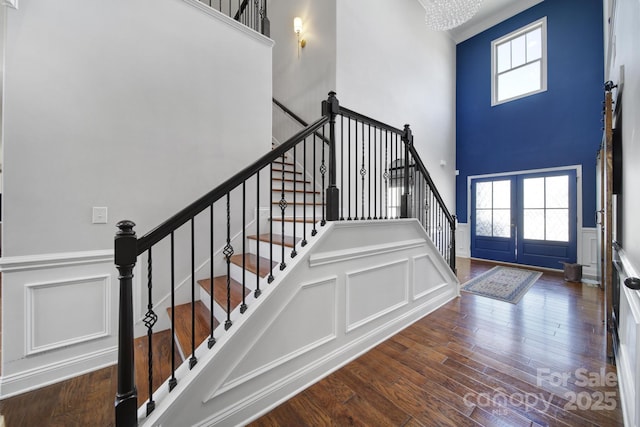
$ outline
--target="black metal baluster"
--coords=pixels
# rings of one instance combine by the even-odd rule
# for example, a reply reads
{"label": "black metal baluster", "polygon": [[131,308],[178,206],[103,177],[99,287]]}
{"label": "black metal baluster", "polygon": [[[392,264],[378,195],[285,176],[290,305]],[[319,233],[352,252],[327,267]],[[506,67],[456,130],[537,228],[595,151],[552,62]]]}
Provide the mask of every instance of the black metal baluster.
{"label": "black metal baluster", "polygon": [[[399,193],[400,199],[397,201],[400,202],[400,207],[401,209],[402,195],[404,192],[405,188],[400,182],[400,166],[404,164],[404,160],[402,156],[401,147],[401,141],[400,137],[396,133],[396,139],[395,150],[396,158],[400,160],[396,166],[395,170],[396,176],[396,182],[401,190]],[[401,217],[401,210],[396,209],[396,219]]]}
{"label": "black metal baluster", "polygon": [[194,218],[191,218],[190,224],[191,226],[191,357],[189,361],[189,369],[193,368],[197,363],[197,359],[195,356],[195,349],[196,345],[195,340],[195,274],[195,223]]}
{"label": "black metal baluster", "polygon": [[374,180],[374,185],[373,192],[374,198],[373,205],[374,211],[374,215],[373,219],[377,219],[377,190],[378,177],[377,172],[377,137],[378,131],[377,127],[374,127],[374,140],[373,144],[374,160],[373,159],[374,170],[372,176]]}
{"label": "black metal baluster", "polygon": [[361,168],[359,172],[361,176],[362,187],[361,188],[361,211],[362,215],[360,219],[365,221],[365,178],[367,174],[367,171],[365,167],[365,125],[363,121],[362,126],[362,155]]}
{"label": "black metal baluster", "polygon": [[321,175],[321,190],[322,194],[321,199],[321,207],[322,213],[321,226],[326,226],[326,210],[327,204],[326,206],[327,201],[325,198],[326,191],[325,180],[325,176],[327,171],[327,167],[325,161],[325,150],[326,144],[324,143],[325,139],[324,126],[322,129],[322,157],[320,169]]}
{"label": "black metal baluster", "polygon": [[149,248],[148,253],[147,277],[148,297],[147,311],[144,318],[144,324],[147,328],[148,350],[148,386],[149,400],[147,403],[146,409],[147,417],[155,408],[155,402],[153,399],[153,327],[157,321],[158,317],[153,310],[152,289],[152,248]]}
{"label": "black metal baluster", "polygon": [[226,305],[227,317],[225,323],[225,330],[228,330],[232,326],[232,322],[230,318],[231,310],[231,273],[230,275],[231,267],[231,258],[234,254],[234,250],[231,244],[230,231],[230,193],[226,192],[226,209],[227,217],[226,244],[223,251],[226,260],[227,270],[226,284],[227,298]]}
{"label": "black metal baluster", "polygon": [[[287,202],[285,196],[285,170],[284,166],[285,162],[285,155],[283,152],[282,157],[282,170],[281,174],[282,178],[281,194],[281,198],[279,204],[281,211],[281,258],[280,269],[281,271],[286,268],[285,257],[284,232],[285,215],[285,211],[287,206]],[[295,177],[294,179],[294,191],[295,189]]]}
{"label": "black metal baluster", "polygon": [[379,149],[379,170],[380,175],[377,179],[379,183],[379,203],[380,215],[379,219],[383,219],[384,215],[383,202],[384,204],[383,191],[384,172],[383,161],[383,147],[382,147],[384,136],[387,132],[382,129],[380,130]]}
{"label": "black metal baluster", "polygon": [[425,224],[425,228],[427,232],[427,233],[430,237],[430,223],[431,225],[430,218],[430,186],[427,186],[426,192],[425,203],[426,220]]}
{"label": "black metal baluster", "polygon": [[[270,233],[269,244],[270,251],[269,266],[269,270],[268,283],[272,283],[274,279],[273,272],[273,264],[274,266],[273,257],[273,224],[274,220],[273,211],[273,207],[274,203],[273,198],[273,182],[274,184],[273,175],[273,163],[270,163],[270,183],[271,181],[270,202],[269,204],[270,208],[270,228],[269,235]],[[285,182],[282,182],[283,187]]]}
{"label": "black metal baluster", "polygon": [[[260,269],[260,222],[261,218],[260,215],[260,177],[261,169],[256,175],[256,215],[257,216],[256,223],[257,246],[256,251],[256,269],[258,273],[259,273]],[[256,288],[254,292],[254,297],[257,298],[261,295],[260,284],[260,274],[258,274],[256,274]]]}
{"label": "black metal baluster", "polygon": [[393,200],[390,202],[393,203],[393,211],[390,219],[397,219],[397,204],[398,206],[397,194],[396,169],[397,165],[395,152],[394,148],[397,142],[397,134],[393,133],[390,145],[390,185],[393,190],[395,186],[395,189],[392,194]]}
{"label": "black metal baluster", "polygon": [[210,206],[210,302],[210,336],[208,340],[208,348],[212,348],[216,341],[214,337],[214,329],[215,325],[214,314],[214,247],[214,206],[212,203]]}
{"label": "black metal baluster", "polygon": [[451,243],[450,262],[449,264],[451,268],[455,273],[456,271],[456,238],[455,234],[456,224],[456,215],[452,216],[452,222],[450,226],[451,228]]}
{"label": "black metal baluster", "polygon": [[388,159],[388,145],[389,133],[387,130],[385,133],[385,141],[384,172],[383,176],[385,185],[384,206],[384,219],[388,219],[388,212],[389,208],[388,201],[388,191],[389,177],[388,164],[389,166]]}
{"label": "black metal baluster", "polygon": [[169,391],[173,390],[177,384],[177,380],[175,376],[175,351],[176,347],[175,320],[175,256],[174,233],[173,230],[170,234],[170,248],[171,278],[171,377],[168,384],[169,386]]}
{"label": "black metal baluster", "polygon": [[351,187],[351,179],[350,175],[351,161],[351,118],[348,118],[348,158],[347,167],[348,189],[348,216],[347,220],[352,220],[351,213],[351,202],[352,198]]}
{"label": "black metal baluster", "polygon": [[[302,141],[303,149],[303,179],[302,183],[303,191],[303,229],[303,235],[301,245],[303,247],[307,245],[306,232],[306,222],[307,214],[306,210],[307,206],[306,200],[307,188],[307,179],[306,181],[307,176],[306,155],[306,150],[307,140],[306,138]],[[314,201],[316,197],[315,187],[314,189],[313,185],[311,189]],[[293,224],[294,230],[297,225],[297,221],[294,217]]]}
{"label": "black metal baluster", "polygon": [[341,133],[340,146],[340,175],[341,179],[340,208],[340,219],[342,222],[345,218],[344,217],[344,166],[344,117],[342,114],[340,120],[341,120],[340,129]]}
{"label": "black metal baluster", "polygon": [[[315,132],[313,138],[313,177],[312,181],[314,190],[316,187],[316,164],[317,144],[317,140]],[[316,197],[314,197],[313,202],[313,228],[311,234],[314,237],[317,233],[316,224],[317,220],[316,215]]]}
{"label": "black metal baluster", "polygon": [[[246,289],[246,260],[247,256],[246,247],[246,187],[246,181],[243,181],[242,186],[242,286],[241,290],[242,296],[242,303],[239,311],[243,314],[247,309],[245,287]],[[259,244],[259,237],[258,240]]]}
{"label": "black metal baluster", "polygon": [[[370,220],[372,219],[371,212],[371,181],[372,181],[371,177],[376,175],[370,175],[371,169],[371,125],[368,125],[368,146],[367,150],[368,156],[368,169],[369,173],[368,186],[368,214],[367,219]],[[375,132],[374,135],[375,137]]]}
{"label": "black metal baluster", "polygon": [[[297,175],[296,171],[297,167],[297,147],[293,147],[293,168],[294,172],[293,174],[294,178],[293,187],[293,217],[292,219],[294,227],[293,228],[293,247],[290,255],[292,259],[293,258],[297,257],[297,253],[295,245],[296,241],[296,231],[295,222],[297,217],[296,213],[297,205],[296,207],[297,197]],[[304,200],[305,196],[303,194],[303,203],[302,208],[303,210],[307,207],[304,204]],[[283,230],[282,237],[284,242],[284,234],[285,236],[284,227],[284,220],[283,222]],[[304,174],[303,176],[303,185],[304,183]]]}
{"label": "black metal baluster", "polygon": [[354,175],[354,206],[355,211],[353,220],[358,220],[358,178],[359,170],[357,165],[358,161],[358,122],[356,119],[355,124],[355,131],[354,154],[354,169],[353,167]]}

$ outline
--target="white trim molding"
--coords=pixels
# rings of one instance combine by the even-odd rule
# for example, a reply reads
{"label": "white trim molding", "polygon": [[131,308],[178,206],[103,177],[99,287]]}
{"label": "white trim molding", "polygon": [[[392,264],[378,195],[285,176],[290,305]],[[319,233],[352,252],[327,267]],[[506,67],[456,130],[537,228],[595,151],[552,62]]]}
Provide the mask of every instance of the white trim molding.
{"label": "white trim molding", "polygon": [[[29,356],[35,354],[106,337],[111,333],[111,300],[110,295],[111,275],[99,275],[98,276],[29,284],[25,284],[25,354]],[[90,306],[88,301],[83,302],[86,311],[76,310],[69,306],[67,311],[60,304],[77,304],[70,298],[82,294],[97,302],[100,307]],[[53,335],[66,335],[54,341]],[[66,316],[60,316],[60,312],[66,312]],[[53,327],[56,331],[44,331]]]}
{"label": "white trim molding", "polygon": [[117,362],[117,347],[112,346],[92,353],[70,358],[65,360],[38,367],[14,374],[0,376],[0,396],[3,399],[27,392],[81,375],[113,365]]}
{"label": "white trim molding", "polygon": [[182,1],[198,10],[204,14],[216,19],[221,22],[230,26],[238,30],[256,40],[269,47],[273,47],[275,43],[273,40],[265,36],[245,25],[209,6],[198,0],[182,0]]}
{"label": "white trim molding", "polygon": [[37,269],[57,267],[63,267],[84,264],[91,264],[105,262],[113,262],[113,249],[103,250],[77,252],[60,253],[7,257],[0,258],[0,272],[12,272],[27,271]]}

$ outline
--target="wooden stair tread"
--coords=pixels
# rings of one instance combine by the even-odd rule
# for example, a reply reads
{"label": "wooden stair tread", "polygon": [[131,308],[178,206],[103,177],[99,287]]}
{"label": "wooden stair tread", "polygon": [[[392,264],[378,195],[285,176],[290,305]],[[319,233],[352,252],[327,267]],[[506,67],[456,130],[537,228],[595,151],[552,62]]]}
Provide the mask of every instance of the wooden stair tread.
{"label": "wooden stair tread", "polygon": [[284,163],[282,160],[276,160],[272,161],[272,164],[276,164],[283,165],[283,164],[287,166],[294,166],[296,165],[292,162],[286,161],[285,159]]}
{"label": "wooden stair tread", "polygon": [[[272,181],[277,181],[294,182],[294,179],[291,179],[287,178],[283,179],[280,177],[272,177]],[[297,179],[296,178],[295,183],[302,184],[311,184],[311,181],[305,180],[299,180]]]}
{"label": "wooden stair tread", "polygon": [[[287,193],[299,193],[316,194],[320,194],[320,192],[319,191],[309,190],[295,189],[297,190],[289,189],[285,189],[284,192]],[[272,188],[272,191],[277,192],[279,192],[284,191],[280,188]]]}
{"label": "wooden stair tread", "polygon": [[[326,204],[318,202],[313,203],[313,201],[308,201],[310,202],[305,203],[302,201],[297,201],[294,203],[291,201],[287,201],[287,205],[294,205],[294,204],[298,206],[302,205],[311,206],[323,206]],[[272,204],[275,205],[279,205],[280,201],[273,201]]]}
{"label": "wooden stair tread", "polygon": [[[167,378],[171,377],[171,329],[165,330],[153,333],[152,338],[153,363],[152,378],[153,391],[154,393],[164,382]],[[134,340],[134,357],[136,384],[138,392],[138,402],[141,403],[145,401],[149,398],[148,373],[148,336],[144,335]],[[176,368],[182,363],[182,358],[176,345],[174,349],[175,364]]]}
{"label": "wooden stair tread", "polygon": [[[265,233],[258,236],[254,235],[248,236],[248,239],[257,240],[268,243],[271,242],[271,237],[270,233]],[[299,242],[303,239],[297,237],[294,243],[293,237],[284,235],[284,246],[292,248]],[[283,236],[279,234],[273,234],[273,242],[281,246],[283,241]]]}
{"label": "wooden stair tread", "polygon": [[304,174],[300,171],[294,170],[290,170],[278,168],[274,168],[273,167],[272,172],[276,172],[280,173],[285,172],[283,173],[288,173],[300,175]]}
{"label": "wooden stair tread", "polygon": [[[227,275],[214,277],[213,283],[214,287],[214,299],[226,312],[227,302],[227,276]],[[233,311],[242,301],[242,291],[243,285],[232,278],[230,279],[231,311]],[[211,295],[211,279],[203,279],[198,282],[209,295]],[[244,296],[250,294],[250,289],[244,287]]]}
{"label": "wooden stair tread", "polygon": [[[269,267],[270,262],[267,258],[260,257],[260,266],[259,273],[257,267],[258,263],[258,259],[256,255],[247,253],[248,254],[244,254],[245,265],[246,270],[254,274],[259,274],[260,277],[266,277],[269,273],[273,267],[277,266],[277,261],[272,263],[271,267]],[[242,267],[243,261],[243,254],[239,254],[231,256],[231,262],[238,266]]]}
{"label": "wooden stair tread", "polygon": [[[285,217],[283,222],[290,222],[303,223],[305,222],[311,224],[312,224],[319,221],[314,221],[313,218],[295,217]],[[268,221],[280,222],[284,219],[281,218],[269,218]]]}
{"label": "wooden stair tread", "polygon": [[[192,341],[191,334],[191,328],[192,324],[191,319],[191,303],[184,304],[175,306],[175,333],[179,344],[186,358],[191,354]],[[198,346],[210,336],[211,332],[210,316],[211,314],[202,301],[196,301],[194,305],[195,315],[195,347]],[[218,326],[219,322],[214,317],[214,329]],[[171,307],[167,308],[170,319],[172,312]]]}

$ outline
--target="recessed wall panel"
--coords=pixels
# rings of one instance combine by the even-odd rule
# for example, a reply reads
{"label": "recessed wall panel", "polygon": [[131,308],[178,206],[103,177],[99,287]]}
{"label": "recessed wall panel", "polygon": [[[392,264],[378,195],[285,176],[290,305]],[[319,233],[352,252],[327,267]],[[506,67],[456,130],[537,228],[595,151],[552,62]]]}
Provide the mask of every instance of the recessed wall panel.
{"label": "recessed wall panel", "polygon": [[404,259],[396,262],[376,265],[370,268],[352,272],[346,274],[346,285],[347,299],[346,306],[347,332],[364,325],[408,303],[408,260]]}
{"label": "recessed wall panel", "polygon": [[31,354],[99,338],[109,334],[110,303],[109,298],[109,276],[99,276],[76,280],[26,285],[26,354]]}
{"label": "recessed wall panel", "polygon": [[431,257],[425,254],[414,258],[413,291],[413,295],[414,299],[424,296],[433,290],[447,283],[447,280],[443,274],[439,271]]}

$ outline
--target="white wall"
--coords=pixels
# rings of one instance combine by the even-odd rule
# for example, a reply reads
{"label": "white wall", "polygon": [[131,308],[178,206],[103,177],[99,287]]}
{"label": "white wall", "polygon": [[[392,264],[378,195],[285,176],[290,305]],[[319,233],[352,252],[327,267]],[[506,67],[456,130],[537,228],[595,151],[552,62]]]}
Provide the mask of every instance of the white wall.
{"label": "white wall", "polygon": [[[608,67],[605,71],[608,79],[619,85],[618,89],[613,92],[615,101],[620,91],[623,118],[622,129],[623,159],[622,233],[621,240],[628,266],[635,270],[629,275],[637,275],[640,270],[640,222],[637,218],[640,211],[640,201],[637,196],[637,186],[640,181],[640,128],[640,52],[637,45],[640,38],[640,3],[636,0],[605,1],[606,6],[615,5],[611,18],[611,28],[607,23],[609,7],[605,7],[605,32],[611,31],[606,53]],[[619,330],[620,344],[617,356],[622,405],[625,412],[625,425],[640,426],[640,411],[638,411],[638,401],[640,394],[640,292],[624,288],[621,291]]]}
{"label": "white wall", "polygon": [[[622,243],[633,265],[640,265],[640,245],[636,244],[640,236],[640,223],[637,219],[637,212],[640,212],[640,200],[635,195],[635,189],[640,180],[640,129],[640,123],[637,119],[640,115],[640,51],[638,47],[640,32],[638,25],[640,21],[640,2],[632,0],[617,0],[617,9],[615,15],[614,37],[610,41],[611,65],[607,73],[607,78],[622,87],[614,91],[614,98],[621,89],[622,94],[623,116],[622,138],[623,146],[623,184]],[[624,67],[624,72],[621,76],[620,67]],[[607,31],[609,26],[604,26]]]}
{"label": "white wall", "polygon": [[[3,330],[1,396],[11,395],[115,362],[117,329],[118,290],[112,252],[115,223],[122,219],[135,220],[139,237],[271,149],[271,41],[193,0],[153,0],[104,2],[24,0],[17,9],[7,9],[4,105],[3,257],[0,261],[3,283],[3,324],[12,326]],[[168,269],[166,244],[154,252],[154,299],[161,300],[168,291],[168,280],[157,273]],[[140,261],[136,271],[134,296],[136,321],[145,314],[146,298],[141,296],[147,266]],[[108,206],[108,224],[91,225],[92,206]],[[177,266],[176,277],[181,284],[191,271],[185,265]],[[196,248],[208,247],[208,234],[196,234]],[[227,218],[223,206],[216,206],[216,219],[222,221]],[[199,250],[197,267],[206,262],[208,251]],[[234,216],[233,232],[241,226]],[[189,232],[184,229],[177,234],[177,240]],[[155,310],[162,317],[162,305]]]}
{"label": "white wall", "polygon": [[[33,0],[21,2],[19,10],[8,9],[5,77],[4,146],[4,256],[111,248],[116,221],[126,218],[136,221],[140,236],[259,156],[270,148],[271,49],[269,39],[231,30],[228,25],[179,0],[89,3],[79,0],[71,0],[63,3]],[[109,207],[109,225],[91,225],[92,206]]]}
{"label": "white wall", "polygon": [[[424,162],[450,211],[455,212],[455,45],[448,35],[429,30],[424,23],[424,10],[416,0],[402,0],[391,2],[372,2],[364,0],[352,0],[338,3],[337,14],[337,95],[341,105],[399,128],[410,123],[414,136],[414,145]],[[446,161],[446,166],[440,166],[440,160]]]}
{"label": "white wall", "polygon": [[[327,98],[328,92],[336,89],[336,0],[313,1],[309,0],[279,0],[269,5],[269,18],[271,22],[271,38],[276,42],[273,51],[273,96],[299,116],[309,123],[321,117],[321,101]],[[297,16],[302,17],[303,29],[301,36],[308,43],[301,51],[298,59],[297,39],[293,29],[293,19]]]}

